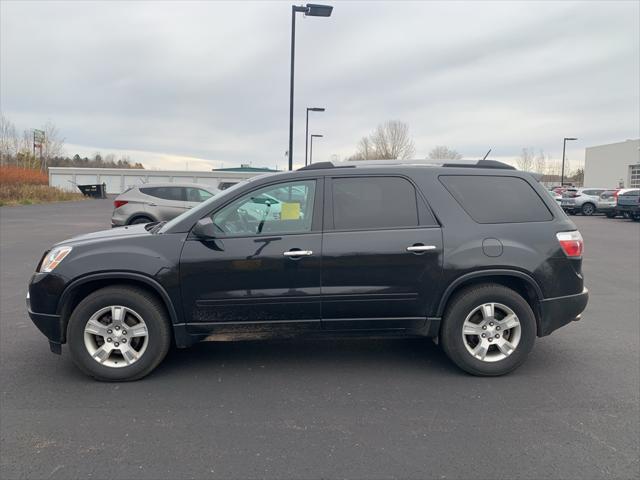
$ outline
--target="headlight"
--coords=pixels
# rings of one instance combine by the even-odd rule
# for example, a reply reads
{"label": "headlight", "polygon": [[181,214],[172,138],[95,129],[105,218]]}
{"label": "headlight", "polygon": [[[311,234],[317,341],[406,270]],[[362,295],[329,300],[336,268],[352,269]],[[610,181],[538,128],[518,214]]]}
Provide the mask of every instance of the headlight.
{"label": "headlight", "polygon": [[48,273],[54,270],[58,265],[71,251],[73,247],[67,246],[60,246],[52,249],[46,256],[42,262],[40,272]]}

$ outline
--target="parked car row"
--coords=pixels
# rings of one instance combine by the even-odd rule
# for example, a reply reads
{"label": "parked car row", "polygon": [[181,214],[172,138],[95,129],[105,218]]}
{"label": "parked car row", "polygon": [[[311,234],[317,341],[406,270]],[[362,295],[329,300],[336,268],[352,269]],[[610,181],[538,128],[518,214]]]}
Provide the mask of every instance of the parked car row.
{"label": "parked car row", "polygon": [[613,189],[586,187],[554,187],[549,190],[550,194],[567,214],[574,215],[579,214],[590,216],[598,213],[603,214],[608,218],[613,218],[620,216],[638,221],[640,217],[639,189],[635,188],[621,189]]}

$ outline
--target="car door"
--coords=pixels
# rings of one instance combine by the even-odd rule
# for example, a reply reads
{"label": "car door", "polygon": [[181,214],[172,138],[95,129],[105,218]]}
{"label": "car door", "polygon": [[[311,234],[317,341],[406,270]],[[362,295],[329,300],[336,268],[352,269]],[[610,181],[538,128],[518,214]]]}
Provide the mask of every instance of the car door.
{"label": "car door", "polygon": [[427,205],[410,180],[400,176],[351,176],[327,178],[325,190],[325,226],[323,238],[323,269],[322,298],[323,328],[333,330],[391,329],[418,328],[425,324],[428,309],[434,303],[442,268],[442,231]]}
{"label": "car door", "polygon": [[[322,179],[309,178],[302,180],[278,183],[257,188],[234,199],[223,207],[210,214],[212,223],[219,233],[215,238],[204,240],[189,236],[181,253],[180,274],[185,317],[191,332],[215,332],[240,329],[244,331],[260,331],[268,325],[286,327],[293,325],[303,328],[320,328],[320,316]],[[304,195],[290,201],[281,195],[276,199],[272,194],[277,189],[304,190]]]}
{"label": "car door", "polygon": [[186,208],[184,199],[185,195],[184,187],[174,186],[151,186],[147,187],[141,187],[140,191],[149,197],[145,204],[145,210],[155,218],[160,221],[167,221],[172,219],[184,212]]}

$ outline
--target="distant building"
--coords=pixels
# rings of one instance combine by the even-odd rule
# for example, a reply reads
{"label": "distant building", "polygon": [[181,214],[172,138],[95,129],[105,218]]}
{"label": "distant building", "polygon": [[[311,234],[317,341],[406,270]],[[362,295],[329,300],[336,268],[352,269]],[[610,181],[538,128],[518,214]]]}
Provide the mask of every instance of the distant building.
{"label": "distant building", "polygon": [[176,182],[199,183],[223,190],[241,181],[271,171],[267,169],[223,169],[211,171],[168,171],[136,169],[99,168],[60,167],[49,167],[49,185],[66,190],[77,191],[76,185],[91,184],[105,184],[107,193],[112,194],[118,194],[132,186],[148,183],[167,182]]}
{"label": "distant building", "polygon": [[585,151],[584,186],[603,187],[611,187],[640,188],[640,139],[622,141],[621,142],[591,147],[587,147]]}
{"label": "distant building", "polygon": [[260,167],[252,167],[247,164],[241,164],[241,166],[239,167],[212,169],[212,171],[217,172],[233,172],[254,173],[275,173],[279,171],[277,170]]}

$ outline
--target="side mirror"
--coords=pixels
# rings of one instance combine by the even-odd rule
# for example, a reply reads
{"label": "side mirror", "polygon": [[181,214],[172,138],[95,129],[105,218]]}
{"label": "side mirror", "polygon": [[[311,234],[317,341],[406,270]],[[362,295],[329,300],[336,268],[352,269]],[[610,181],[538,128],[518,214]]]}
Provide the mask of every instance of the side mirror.
{"label": "side mirror", "polygon": [[207,216],[208,217],[201,218],[195,225],[192,230],[192,232],[196,237],[204,239],[212,239],[216,237],[216,228],[211,218]]}

